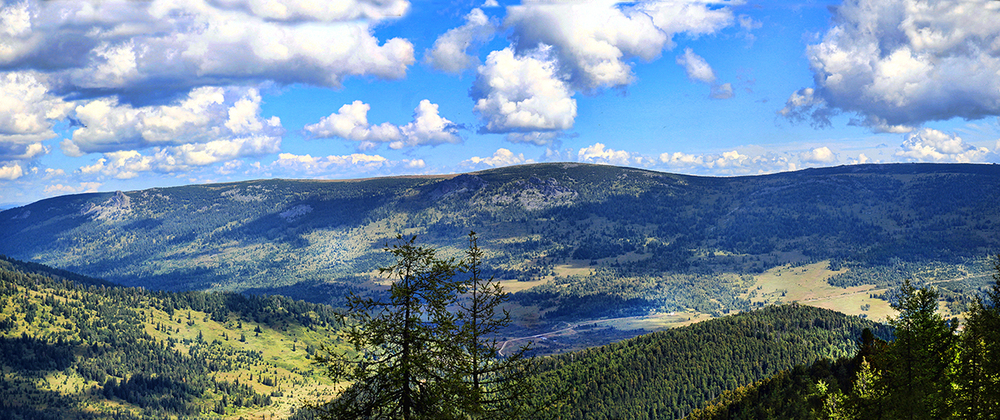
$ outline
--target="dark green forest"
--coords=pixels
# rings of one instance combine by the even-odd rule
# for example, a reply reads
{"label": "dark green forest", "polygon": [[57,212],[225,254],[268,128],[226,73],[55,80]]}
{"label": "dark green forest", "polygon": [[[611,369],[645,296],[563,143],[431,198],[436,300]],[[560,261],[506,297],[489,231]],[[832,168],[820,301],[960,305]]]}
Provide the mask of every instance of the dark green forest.
{"label": "dark green forest", "polygon": [[886,341],[866,331],[853,358],[819,359],[810,365],[800,365],[763,380],[727,391],[703,408],[689,415],[690,420],[758,419],[1000,419],[1000,283],[1000,260],[997,260],[994,286],[970,304],[960,331],[958,319],[945,320],[937,312],[939,295],[936,290],[926,287],[917,288],[907,282],[894,294],[893,303],[899,314],[888,322],[894,329],[895,340]]}
{"label": "dark green forest", "polygon": [[886,340],[892,336],[887,326],[823,309],[797,305],[776,306],[711,320],[680,328],[648,334],[609,345],[543,359],[540,382],[551,396],[568,388],[572,390],[558,417],[564,419],[679,419],[725,391],[758,381],[797,365],[854,354],[862,331],[867,327]]}

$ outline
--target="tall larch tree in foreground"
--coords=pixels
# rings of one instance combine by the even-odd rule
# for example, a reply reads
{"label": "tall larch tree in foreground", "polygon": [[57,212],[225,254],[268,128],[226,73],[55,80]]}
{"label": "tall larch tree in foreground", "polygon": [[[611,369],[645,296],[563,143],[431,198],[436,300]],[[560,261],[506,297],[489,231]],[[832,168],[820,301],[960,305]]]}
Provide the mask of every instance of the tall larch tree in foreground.
{"label": "tall larch tree in foreground", "polygon": [[501,285],[493,277],[483,278],[482,270],[483,252],[478,246],[478,238],[475,232],[469,232],[469,246],[461,270],[469,277],[461,286],[462,297],[458,301],[458,317],[461,324],[458,341],[462,347],[459,375],[464,389],[463,411],[473,419],[509,419],[527,415],[532,409],[527,405],[532,393],[531,378],[534,372],[534,364],[525,355],[528,345],[507,350],[507,355],[501,354],[501,347],[496,335],[512,321],[509,312],[501,306],[508,298]]}
{"label": "tall larch tree in foreground", "polygon": [[[494,278],[484,279],[482,273],[483,252],[478,247],[476,233],[469,234],[469,249],[462,264],[437,258],[435,250],[415,245],[415,237],[406,242],[400,237],[397,244],[384,247],[395,259],[395,263],[379,270],[393,281],[388,294],[380,298],[365,298],[352,294],[347,299],[343,339],[354,351],[347,353],[328,348],[317,354],[315,361],[324,367],[331,378],[352,383],[332,401],[309,406],[312,412],[323,418],[350,419],[494,419],[537,418],[540,410],[530,406],[534,363],[524,355],[528,347],[520,347],[500,355],[497,334],[511,323],[509,313],[501,307],[508,297]],[[453,280],[459,268],[465,280]]]}
{"label": "tall larch tree in foreground", "polygon": [[353,355],[328,350],[317,356],[316,361],[325,367],[330,378],[353,382],[332,402],[310,407],[324,417],[342,419],[438,419],[459,418],[457,396],[460,391],[452,367],[460,358],[454,337],[458,334],[456,316],[447,309],[455,300],[457,285],[451,281],[458,265],[436,258],[435,250],[415,245],[415,237],[407,241],[398,236],[398,244],[384,247],[395,259],[395,263],[379,271],[393,281],[387,297],[365,298],[352,294],[347,298],[344,339],[354,350]]}

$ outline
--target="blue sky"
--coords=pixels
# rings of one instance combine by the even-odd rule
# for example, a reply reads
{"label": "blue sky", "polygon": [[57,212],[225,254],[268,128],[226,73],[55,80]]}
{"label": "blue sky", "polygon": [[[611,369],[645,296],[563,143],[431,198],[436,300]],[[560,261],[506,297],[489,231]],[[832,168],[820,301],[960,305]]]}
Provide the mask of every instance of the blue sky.
{"label": "blue sky", "polygon": [[570,161],[613,164],[680,173],[723,176],[746,175],[867,162],[995,162],[1000,160],[1000,1],[869,0],[780,2],[682,0],[629,2],[599,1],[212,0],[86,1],[0,0],[0,207],[27,203],[55,195],[266,178],[350,178],[392,175],[456,173],[531,162]]}

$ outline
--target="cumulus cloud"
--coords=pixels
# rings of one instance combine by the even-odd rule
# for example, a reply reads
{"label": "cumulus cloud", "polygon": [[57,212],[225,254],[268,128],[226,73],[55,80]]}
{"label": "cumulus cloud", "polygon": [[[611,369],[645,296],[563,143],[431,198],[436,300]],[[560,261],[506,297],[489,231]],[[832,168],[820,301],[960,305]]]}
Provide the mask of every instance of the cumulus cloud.
{"label": "cumulus cloud", "polygon": [[437,39],[430,50],[425,54],[426,61],[435,68],[448,73],[457,74],[461,73],[465,70],[474,67],[478,64],[477,58],[470,55],[470,51],[491,39],[496,32],[496,24],[489,19],[481,9],[475,8],[465,17],[466,24],[448,31]]}
{"label": "cumulus cloud", "polygon": [[497,0],[486,0],[481,7],[485,8],[498,7],[500,6]]}
{"label": "cumulus cloud", "polygon": [[60,183],[48,185],[42,190],[47,194],[52,195],[58,195],[87,192],[96,192],[102,184],[98,182],[80,182],[77,186],[69,185],[65,185]]}
{"label": "cumulus cloud", "polygon": [[334,22],[340,21],[367,20],[378,20],[403,17],[408,11],[411,4],[405,0],[360,0],[338,1],[308,0],[287,0],[283,1],[267,0],[215,0],[215,3],[230,9],[237,8],[245,10],[254,15],[273,20],[290,21],[294,22],[309,21]]}
{"label": "cumulus cloud", "polygon": [[966,163],[971,162],[980,162],[988,160],[996,160],[997,154],[984,147],[976,147],[967,143],[955,134],[949,134],[933,129],[925,128],[906,136],[905,140],[894,155],[911,161],[954,162]]}
{"label": "cumulus cloud", "polygon": [[853,165],[856,164],[865,164],[871,162],[871,160],[866,154],[862,153],[861,152],[857,158],[850,158],[848,159],[848,163]]}
{"label": "cumulus cloud", "polygon": [[281,137],[253,135],[231,139],[216,140],[205,143],[188,143],[175,146],[150,148],[148,154],[135,150],[123,150],[107,152],[93,164],[80,167],[79,172],[85,175],[100,175],[109,176],[119,179],[129,179],[134,178],[145,172],[170,173],[185,172],[197,167],[201,167],[240,158],[260,156],[280,152]]}
{"label": "cumulus cloud", "polygon": [[458,134],[459,126],[439,114],[439,106],[425,99],[419,103],[413,114],[413,121],[399,127],[388,122],[376,125],[369,124],[367,116],[371,106],[358,100],[342,106],[337,112],[323,118],[317,123],[304,126],[304,130],[316,138],[339,138],[359,142],[359,149],[366,150],[378,147],[379,144],[386,143],[393,149],[448,143],[458,143],[463,141]]}
{"label": "cumulus cloud", "polygon": [[24,175],[24,170],[18,162],[4,162],[0,167],[0,180],[14,180],[19,178]]}
{"label": "cumulus cloud", "polygon": [[88,153],[106,153],[118,151],[133,151],[151,147],[172,147],[178,150],[208,150],[208,144],[220,145],[233,143],[248,144],[264,140],[271,143],[279,142],[284,132],[278,117],[262,118],[260,106],[261,98],[257,89],[204,87],[193,90],[184,99],[173,105],[137,107],[127,104],[120,104],[115,98],[101,98],[77,105],[71,114],[81,125],[74,130],[72,137],[63,141],[60,146],[67,155],[78,156]]}
{"label": "cumulus cloud", "polygon": [[603,0],[572,2],[540,0],[525,2],[521,5],[509,7],[504,25],[512,29],[512,38],[517,40],[516,47],[520,54],[543,45],[552,46],[561,66],[574,89],[587,91],[599,88],[629,85],[634,79],[628,59],[634,57],[649,61],[658,57],[664,48],[673,48],[672,36],[682,33],[693,36],[713,33],[733,23],[732,12],[725,3],[699,0],[689,1],[648,1],[625,4]]}
{"label": "cumulus cloud", "polygon": [[799,154],[799,160],[804,163],[825,164],[829,164],[837,162],[837,157],[835,153],[833,153],[829,147],[823,146],[806,151]]}
{"label": "cumulus cloud", "polygon": [[697,174],[736,175],[766,173],[795,170],[798,166],[786,157],[773,153],[769,153],[753,156],[733,150],[719,154],[689,154],[681,152],[669,153],[664,153],[659,156],[659,161],[663,167],[669,170]]}
{"label": "cumulus cloud", "polygon": [[72,105],[51,94],[41,79],[42,76],[27,72],[10,72],[4,74],[0,72],[0,159],[30,159],[46,153],[47,149],[40,142],[57,136],[53,129],[53,121],[64,118]]}
{"label": "cumulus cloud", "polygon": [[333,155],[322,157],[314,157],[310,155],[298,155],[287,153],[281,153],[276,161],[272,164],[273,168],[282,170],[289,173],[317,176],[357,175],[361,173],[384,172],[402,168],[411,169],[419,169],[425,167],[425,162],[421,159],[406,159],[398,161],[392,161],[379,155],[371,155],[359,153],[339,156]]}
{"label": "cumulus cloud", "polygon": [[373,35],[373,24],[405,15],[410,5],[405,1],[371,1],[329,2],[298,0],[218,0],[111,2],[87,0],[48,1],[25,0],[0,6],[0,15],[4,30],[0,30],[0,69],[35,68],[50,71],[56,92],[89,95],[119,94],[129,102],[142,104],[164,94],[163,89],[181,92],[203,85],[240,84],[271,80],[281,83],[305,83],[338,88],[345,77],[367,75],[389,79],[402,78],[414,60],[413,44],[397,37],[382,42]]}
{"label": "cumulus cloud", "polygon": [[598,142],[592,145],[581,148],[577,154],[578,161],[582,162],[608,164],[623,166],[627,166],[641,165],[646,163],[650,163],[649,159],[637,154],[621,150],[615,150],[607,147],[603,144]]}
{"label": "cumulus cloud", "polygon": [[957,117],[973,119],[1000,114],[1000,36],[1000,3],[988,0],[947,0],[935,1],[913,0],[848,0],[834,10],[834,26],[825,33],[820,43],[808,47],[807,53],[816,83],[814,97],[796,104],[794,93],[782,114],[793,119],[808,115],[820,125],[829,125],[828,116],[838,112],[856,114],[853,124],[865,125],[878,132],[906,132],[926,122]]}
{"label": "cumulus cloud", "polygon": [[[602,89],[624,87],[633,82],[632,59],[651,61],[658,58],[664,49],[674,49],[673,35],[683,34],[693,37],[715,33],[733,23],[733,14],[728,3],[723,1],[701,0],[619,2],[604,0],[577,1],[529,0],[508,8],[503,25],[508,30],[512,45],[506,49],[492,52],[484,64],[478,67],[476,81],[469,94],[476,102],[475,110],[485,124],[480,131],[488,133],[518,133],[566,130],[572,128],[576,115],[576,103],[572,96],[577,92],[593,93]],[[712,98],[727,98],[732,96],[732,85],[713,86]],[[507,139],[516,142],[524,139],[514,136]],[[548,142],[529,141],[548,146]]]}
{"label": "cumulus cloud", "polygon": [[471,91],[475,104],[474,109],[487,124],[480,130],[487,133],[499,133],[563,130],[572,128],[577,112],[577,106],[568,85],[557,75],[557,63],[548,57],[549,48],[541,48],[528,55],[516,55],[510,47],[489,54],[485,63],[478,68],[477,78]]}
{"label": "cumulus cloud", "polygon": [[528,163],[534,163],[533,160],[525,158],[523,153],[515,154],[507,148],[499,148],[492,156],[484,158],[476,156],[462,162],[459,166],[486,167],[496,167],[509,166]]}

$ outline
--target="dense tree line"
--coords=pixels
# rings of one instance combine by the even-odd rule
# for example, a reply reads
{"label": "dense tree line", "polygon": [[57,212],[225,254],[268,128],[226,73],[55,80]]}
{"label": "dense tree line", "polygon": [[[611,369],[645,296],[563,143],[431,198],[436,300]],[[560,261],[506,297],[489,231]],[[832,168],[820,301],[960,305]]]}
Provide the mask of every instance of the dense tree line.
{"label": "dense tree line", "polygon": [[618,343],[544,359],[539,383],[550,385],[539,396],[561,392],[561,385],[574,389],[557,418],[572,419],[662,419],[681,418],[707,401],[725,392],[767,377],[785,369],[820,358],[845,356],[854,351],[854,343],[864,328],[871,328],[884,338],[889,334],[887,329],[871,322],[823,309],[794,305],[772,307],[711,320],[688,326],[645,335]]}
{"label": "dense tree line", "polygon": [[894,340],[884,341],[869,334],[863,338],[854,358],[818,362],[810,368],[799,367],[755,384],[730,391],[706,408],[692,415],[691,420],[735,419],[1000,419],[1000,282],[1000,257],[995,263],[994,284],[983,297],[977,297],[969,307],[961,333],[957,319],[946,320],[938,314],[939,296],[936,290],[926,287],[917,288],[906,280],[893,297],[893,306],[900,314],[888,322],[894,329]]}

